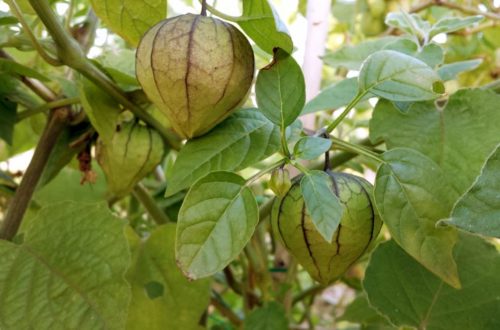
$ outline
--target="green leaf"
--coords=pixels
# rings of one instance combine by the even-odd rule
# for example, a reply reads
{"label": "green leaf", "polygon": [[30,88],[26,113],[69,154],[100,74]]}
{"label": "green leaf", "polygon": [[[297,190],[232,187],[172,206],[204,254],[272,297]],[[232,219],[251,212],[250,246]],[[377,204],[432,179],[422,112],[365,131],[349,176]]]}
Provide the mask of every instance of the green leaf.
{"label": "green leaf", "polygon": [[167,176],[168,185],[166,195],[170,196],[183,189],[187,188],[198,179],[213,171],[237,171],[252,165],[264,159],[279,150],[280,142],[279,129],[256,109],[247,109],[238,111],[207,134],[197,139],[189,140],[179,153],[173,168]]}
{"label": "green leaf", "polygon": [[500,319],[497,314],[500,309],[500,301],[497,296],[500,291],[500,256],[495,247],[476,237],[465,235],[461,235],[459,242],[454,250],[454,256],[457,261],[462,288],[458,290],[447,285],[416,262],[392,241],[380,244],[373,253],[365,275],[364,286],[371,305],[389,318],[391,322],[398,326],[408,326],[420,329],[436,330],[441,329],[467,330],[472,329],[500,329]]}
{"label": "green leaf", "polygon": [[269,302],[269,303],[252,311],[245,319],[243,327],[244,330],[289,330],[288,323],[284,307],[280,304],[276,302]]}
{"label": "green leaf", "polygon": [[[348,105],[357,94],[358,92],[358,83],[357,78],[348,78],[334,84],[324,89],[314,98],[307,103],[301,113],[303,115],[319,111],[328,110],[335,110],[344,106]],[[366,94],[361,101],[362,101],[374,96],[369,93]]]}
{"label": "green leaf", "polygon": [[128,273],[127,277],[132,287],[132,299],[129,309],[127,324],[127,329],[146,329],[150,330],[159,329],[202,329],[198,322],[209,304],[211,279],[205,279],[191,282],[186,279],[177,267],[175,259],[175,239],[176,225],[169,224],[155,228],[147,240],[141,242],[134,233],[133,255],[134,262]]}
{"label": "green leaf", "polygon": [[361,92],[370,92],[380,97],[395,101],[413,101],[433,99],[439,96],[441,91],[439,89],[442,84],[438,75],[425,63],[415,58],[399,52],[388,50],[383,50],[370,55],[364,63],[361,69],[359,77],[359,87]]}
{"label": "green leaf", "polygon": [[303,74],[301,69],[292,56],[281,49],[276,49],[273,60],[270,64],[259,71],[256,83],[256,97],[259,108],[265,116],[275,124],[283,128],[288,126],[295,121],[303,109],[305,102],[305,83]]}
{"label": "green leaf", "polygon": [[109,144],[112,139],[115,132],[121,110],[119,105],[116,100],[97,86],[85,78],[82,77],[79,85],[80,97],[83,108],[92,125],[99,134],[100,138],[105,142]]}
{"label": "green leaf", "polygon": [[245,180],[236,174],[228,172],[213,172],[199,180],[192,186],[187,195],[179,212],[176,240],[176,257],[178,265],[186,276],[191,279],[195,279],[209,276],[221,270],[237,257],[251,237],[258,222],[258,209],[256,200],[252,192],[245,184]]}
{"label": "green leaf", "polygon": [[420,40],[429,40],[426,37],[431,27],[429,22],[423,20],[419,15],[415,14],[409,14],[403,11],[399,12],[392,12],[387,15],[385,20],[385,24],[391,27],[399,29],[405,32],[410,35],[415,37]]}
{"label": "green leaf", "polygon": [[323,61],[326,65],[334,67],[344,67],[350,70],[359,70],[365,60],[373,53],[383,49],[389,44],[399,39],[395,37],[385,37],[373,40],[365,41],[353,46],[346,46],[334,52],[329,52],[323,57]]}
{"label": "green leaf", "polygon": [[308,160],[312,160],[317,158],[329,150],[333,142],[329,139],[317,137],[311,137],[307,136],[302,138],[295,144],[294,151],[294,156],[300,159]]}
{"label": "green leaf", "polygon": [[140,86],[137,80],[135,72],[135,51],[127,48],[122,48],[118,50],[105,52],[98,58],[99,62],[106,71],[120,87],[126,91],[130,91],[140,89]]}
{"label": "green leaf", "polygon": [[441,19],[435,24],[432,27],[429,32],[429,36],[428,41],[438,34],[443,33],[447,33],[454,32],[474,24],[483,20],[485,17],[478,15],[476,16],[471,16],[462,18],[460,17],[445,17]]}
{"label": "green leaf", "polygon": [[480,175],[469,190],[460,198],[454,207],[450,218],[446,223],[457,227],[463,230],[478,234],[500,238],[500,200],[499,196],[500,188],[500,145],[488,159],[485,164]]}
{"label": "green leaf", "polygon": [[383,326],[390,327],[390,323],[369,304],[367,297],[363,294],[356,297],[346,308],[344,314],[337,320],[342,321],[348,321],[352,323],[357,323],[370,326],[377,325]]}
{"label": "green leaf", "polygon": [[16,122],[17,112],[17,103],[12,102],[6,97],[0,94],[0,138],[10,145],[12,144],[12,140],[14,131],[14,126]]}
{"label": "green leaf", "polygon": [[370,125],[370,137],[373,142],[385,141],[388,149],[399,147],[407,147],[417,150],[433,160],[441,167],[445,176],[461,196],[471,185],[480,172],[483,165],[487,158],[500,142],[500,137],[497,132],[500,125],[500,113],[497,108],[500,103],[500,96],[490,91],[475,89],[459,91],[450,97],[445,109],[439,108],[432,102],[426,102],[416,103],[411,106],[407,113],[403,114],[388,101],[380,101],[376,107]]}
{"label": "green leaf", "polygon": [[70,167],[64,167],[53,180],[43,186],[39,186],[33,198],[35,202],[43,206],[61,201],[75,201],[89,203],[93,203],[105,200],[107,187],[103,174],[96,162],[92,162],[92,166],[97,175],[97,182],[91,185],[89,184],[82,185],[80,182],[83,174],[78,170]]}
{"label": "green leaf", "polygon": [[0,11],[0,25],[8,25],[17,24],[18,22],[17,18],[13,16],[12,16],[7,12]]}
{"label": "green leaf", "polygon": [[301,180],[300,185],[306,208],[311,217],[313,223],[320,234],[327,242],[332,243],[333,236],[339,225],[343,212],[343,207],[338,197],[332,192],[332,180],[329,175],[322,171],[314,170],[305,174]]}
{"label": "green leaf", "polygon": [[48,81],[49,79],[45,76],[41,74],[37,71],[21,64],[12,60],[7,59],[3,58],[0,58],[0,73],[13,73],[24,76],[35,78],[42,81]]}
{"label": "green leaf", "polygon": [[384,49],[389,50],[393,50],[409,55],[418,59],[425,63],[432,68],[434,68],[439,65],[443,63],[444,57],[444,52],[441,46],[433,43],[421,47],[413,41],[409,39],[402,38],[394,42],[387,45]]}
{"label": "green leaf", "polygon": [[268,0],[243,0],[243,9],[242,16],[238,18],[238,23],[248,36],[263,50],[270,54],[273,54],[275,48],[280,48],[291,54],[293,50],[293,42],[284,23],[280,19],[278,14],[271,4]]}
{"label": "green leaf", "polygon": [[161,20],[166,18],[167,14],[167,0],[153,0],[141,1],[119,0],[91,0],[91,4],[96,14],[111,30],[119,35],[133,46],[137,46],[138,43],[143,34],[152,26]]}
{"label": "green leaf", "polygon": [[375,186],[375,201],[383,221],[387,225],[392,237],[404,250],[430,270],[455,288],[460,286],[456,265],[451,252],[457,240],[457,232],[452,228],[436,227],[436,221],[447,217],[458,195],[448,183],[443,173],[437,164],[415,150],[403,148],[397,148],[384,153],[383,158],[385,162],[378,169]]}
{"label": "green leaf", "polygon": [[461,61],[442,65],[442,66],[438,68],[437,72],[443,81],[446,81],[456,79],[457,75],[462,72],[476,69],[483,61],[482,59],[475,59],[473,60]]}
{"label": "green leaf", "polygon": [[124,279],[124,274],[130,262],[130,253],[123,232],[124,223],[110,213],[106,203],[92,204],[69,202],[58,202],[42,209],[25,234],[23,244],[17,245],[7,241],[0,241],[0,295],[3,301],[0,316],[0,324],[7,329],[53,329],[57,328],[64,329],[124,329],[130,295],[129,286]]}

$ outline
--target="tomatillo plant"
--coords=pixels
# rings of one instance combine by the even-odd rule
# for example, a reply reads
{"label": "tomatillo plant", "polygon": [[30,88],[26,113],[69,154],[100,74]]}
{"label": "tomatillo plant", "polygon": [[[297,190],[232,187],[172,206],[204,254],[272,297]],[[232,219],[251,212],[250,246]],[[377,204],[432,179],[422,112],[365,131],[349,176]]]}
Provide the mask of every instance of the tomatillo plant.
{"label": "tomatillo plant", "polygon": [[345,329],[350,328],[499,329],[500,255],[498,251],[500,170],[498,51],[500,44],[498,5],[481,1],[398,1],[389,0],[323,1],[240,0],[225,4],[213,1],[7,0],[0,5],[0,329]]}

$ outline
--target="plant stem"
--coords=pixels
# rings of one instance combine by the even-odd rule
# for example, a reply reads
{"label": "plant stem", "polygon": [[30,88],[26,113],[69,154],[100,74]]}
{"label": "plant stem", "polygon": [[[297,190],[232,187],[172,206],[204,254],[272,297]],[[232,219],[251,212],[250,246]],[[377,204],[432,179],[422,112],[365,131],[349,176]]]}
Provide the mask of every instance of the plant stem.
{"label": "plant stem", "polygon": [[454,9],[462,12],[466,14],[475,15],[481,15],[494,20],[500,20],[500,15],[493,13],[488,12],[484,12],[478,9],[478,8],[466,6],[452,2],[447,1],[443,0],[434,0],[434,5],[444,7],[451,9]]}
{"label": "plant stem", "polygon": [[499,79],[487,84],[480,87],[482,89],[490,89],[495,92],[499,93],[500,91],[500,79]]}
{"label": "plant stem", "polygon": [[160,209],[148,191],[140,182],[134,188],[132,192],[134,197],[140,202],[154,221],[159,225],[165,224],[172,221],[167,215]]}
{"label": "plant stem", "polygon": [[274,202],[274,198],[271,198],[259,207],[259,223],[261,223],[270,215]]}
{"label": "plant stem", "polygon": [[239,329],[242,325],[242,321],[230,308],[222,299],[219,294],[213,292],[213,295],[210,300],[211,305],[212,305],[224,316],[235,326]]}
{"label": "plant stem", "polygon": [[4,0],[6,1],[15,17],[18,19],[21,25],[28,36],[38,54],[48,63],[54,66],[59,66],[63,64],[59,60],[54,58],[48,54],[38,41],[31,28],[27,23],[24,18],[19,7],[18,6],[15,0]]}
{"label": "plant stem", "polygon": [[355,106],[365,95],[366,91],[365,92],[361,92],[356,95],[353,99],[347,106],[343,112],[326,128],[326,133],[331,133],[342,121]]}
{"label": "plant stem", "polygon": [[205,16],[207,16],[207,5],[206,0],[201,0],[201,11],[200,15]]}
{"label": "plant stem", "polygon": [[247,179],[246,185],[248,186],[256,180],[266,174],[283,165],[287,161],[284,159],[282,159],[277,162],[259,171],[259,172]]}
{"label": "plant stem", "polygon": [[16,234],[19,228],[24,215],[27,208],[51,153],[59,137],[69,120],[69,109],[65,108],[59,108],[53,110],[35,150],[33,157],[14,196],[11,201],[5,217],[3,227],[0,236],[1,239],[11,240]]}
{"label": "plant stem", "polygon": [[301,162],[295,161],[291,164],[295,167],[301,172],[305,174],[307,174],[310,170],[303,165],[299,163]]}
{"label": "plant stem", "polygon": [[[47,87],[37,80],[26,77],[21,75],[16,77],[20,77],[21,82],[31,90],[43,100],[49,102],[53,101],[56,97],[55,93]],[[2,49],[0,49],[0,58],[3,58],[14,61],[14,59]]]}
{"label": "plant stem", "polygon": [[204,0],[199,0],[203,7],[203,3],[205,3],[205,8],[213,14],[228,21],[234,22],[243,21],[246,19],[244,17],[240,17],[232,16],[225,14],[214,7],[210,5]]}
{"label": "plant stem", "polygon": [[323,291],[326,287],[322,285],[317,284],[312,286],[305,290],[301,292],[293,298],[292,305],[294,305],[299,302],[307,298],[307,297],[315,295]]}
{"label": "plant stem", "polygon": [[21,112],[17,115],[16,122],[22,121],[23,120],[29,117],[45,111],[48,110],[62,107],[78,103],[80,102],[80,100],[77,96],[73,98],[67,98],[48,102],[38,107],[26,110],[22,112]]}
{"label": "plant stem", "polygon": [[122,90],[90,61],[86,57],[78,42],[70,36],[57,19],[47,0],[29,0],[30,4],[37,13],[52,37],[57,47],[58,56],[61,62],[79,72],[114,98],[119,103],[131,111],[138,117],[157,130],[171,147],[176,150],[180,149],[180,140],[178,136],[164,127],[147,112],[139,106],[130,101]]}
{"label": "plant stem", "polygon": [[237,282],[232,271],[230,267],[230,264],[223,269],[223,270],[226,280],[226,282],[231,289],[238,295],[242,295],[242,291],[241,284]]}
{"label": "plant stem", "polygon": [[329,136],[333,143],[332,146],[338,146],[345,150],[350,151],[357,154],[365,156],[378,162],[383,162],[383,161],[378,154],[364,147],[336,138],[332,136]]}
{"label": "plant stem", "polygon": [[280,129],[280,135],[282,151],[285,157],[286,157],[289,159],[291,156],[291,154],[288,147],[288,143],[286,137],[286,128],[283,123]]}

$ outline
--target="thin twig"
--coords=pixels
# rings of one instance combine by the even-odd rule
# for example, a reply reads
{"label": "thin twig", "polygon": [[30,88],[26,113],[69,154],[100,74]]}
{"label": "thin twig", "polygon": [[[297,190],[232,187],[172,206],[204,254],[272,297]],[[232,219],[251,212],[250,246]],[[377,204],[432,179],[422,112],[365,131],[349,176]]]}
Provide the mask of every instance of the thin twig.
{"label": "thin twig", "polygon": [[1,239],[11,240],[16,234],[19,228],[24,215],[34,192],[52,151],[59,137],[69,120],[70,112],[68,108],[58,108],[53,111],[42,135],[37,145],[32,159],[14,196],[11,201],[5,217],[3,227],[0,236]]}
{"label": "thin twig", "polygon": [[232,271],[229,265],[223,269],[224,274],[226,278],[226,281],[228,285],[236,294],[241,295],[242,295],[242,291],[241,284],[236,280]]}
{"label": "thin twig", "polygon": [[[43,100],[49,102],[53,101],[56,97],[56,94],[46,86],[38,80],[26,77],[27,76],[20,75],[18,77],[24,85],[25,85]],[[2,49],[0,49],[0,58],[4,58],[13,61],[15,60],[12,57]]]}
{"label": "thin twig", "polygon": [[62,107],[67,106],[81,102],[79,101],[81,100],[77,97],[73,97],[75,98],[69,98],[57,100],[50,102],[48,102],[38,107],[26,110],[17,114],[16,122],[22,121],[23,120],[29,117],[48,110]]}
{"label": "thin twig", "polygon": [[473,15],[481,15],[494,20],[500,20],[500,15],[498,14],[493,13],[489,12],[484,12],[478,9],[478,8],[467,6],[462,5],[452,2],[441,0],[434,0],[434,5],[444,7],[451,9],[454,9],[462,12],[463,13]]}
{"label": "thin twig", "polygon": [[487,84],[480,87],[482,89],[489,89],[495,92],[499,93],[500,91],[500,79],[499,79]]}
{"label": "thin twig", "polygon": [[292,302],[292,306],[299,302],[307,298],[308,297],[315,295],[323,291],[326,287],[318,284],[318,285],[311,286],[311,287],[301,292],[293,298]]}
{"label": "thin twig", "polygon": [[242,321],[228,306],[217,293],[212,296],[210,300],[211,305],[215,307],[221,314],[222,315],[228,319],[232,324],[238,328],[242,325]]}
{"label": "thin twig", "polygon": [[206,0],[202,0],[201,3],[201,11],[200,15],[205,16],[207,16],[207,5]]}

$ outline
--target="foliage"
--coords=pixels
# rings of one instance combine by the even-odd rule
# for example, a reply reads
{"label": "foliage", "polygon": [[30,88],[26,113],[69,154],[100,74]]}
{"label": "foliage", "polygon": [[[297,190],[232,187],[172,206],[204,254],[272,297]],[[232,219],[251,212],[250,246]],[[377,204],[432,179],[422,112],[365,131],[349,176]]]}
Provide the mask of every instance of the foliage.
{"label": "foliage", "polygon": [[[500,128],[498,64],[500,10],[494,2],[472,1],[369,0],[333,1],[321,76],[311,77],[301,67],[303,53],[315,53],[321,45],[302,43],[307,27],[303,18],[320,1],[248,0],[234,1],[241,14],[233,16],[217,1],[113,0],[3,0],[0,8],[0,329],[250,329],[445,329],[499,329],[500,205]],[[163,19],[200,11],[210,17],[202,20],[213,28],[196,30],[197,16],[188,15],[190,21],[172,35],[176,20],[159,23]],[[250,90],[232,79],[238,65],[249,69],[244,78],[250,84],[254,58],[256,70]],[[185,142],[174,130],[180,123],[204,128]],[[27,150],[34,150],[28,167],[12,167]],[[317,95],[305,95],[313,79],[322,83]],[[168,72],[169,88],[156,81]],[[210,128],[199,118],[210,118],[217,126]],[[178,91],[175,105],[168,98],[173,89]],[[142,66],[137,80],[135,62]],[[217,104],[225,105],[211,114]]]}

